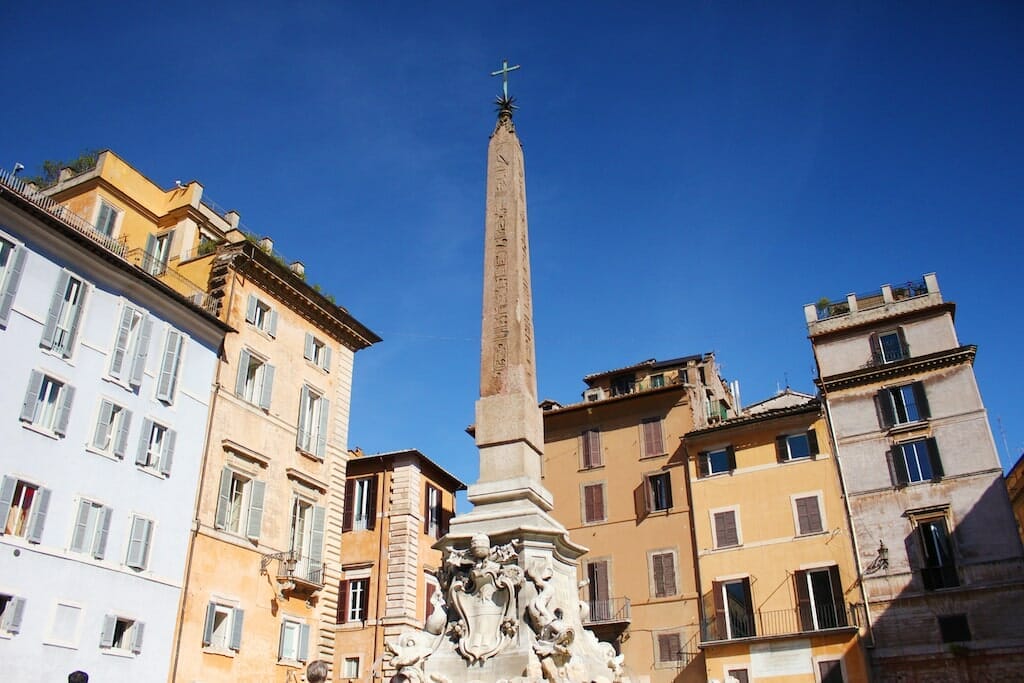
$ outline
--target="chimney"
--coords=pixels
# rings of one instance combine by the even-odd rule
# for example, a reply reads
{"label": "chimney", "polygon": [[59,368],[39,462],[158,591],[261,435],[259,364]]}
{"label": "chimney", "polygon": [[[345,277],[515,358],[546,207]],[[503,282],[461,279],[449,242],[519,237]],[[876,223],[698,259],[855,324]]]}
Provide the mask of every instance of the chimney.
{"label": "chimney", "polygon": [[257,243],[258,247],[265,253],[270,254],[273,252],[273,240],[268,236],[263,236]]}

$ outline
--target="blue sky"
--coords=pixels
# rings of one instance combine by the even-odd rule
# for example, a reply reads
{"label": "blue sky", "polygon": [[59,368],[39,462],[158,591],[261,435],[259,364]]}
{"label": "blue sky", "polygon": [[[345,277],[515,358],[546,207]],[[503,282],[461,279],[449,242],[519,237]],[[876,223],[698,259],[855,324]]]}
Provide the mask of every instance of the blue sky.
{"label": "blue sky", "polygon": [[783,386],[813,392],[813,362],[801,305],[937,273],[944,297],[956,302],[960,341],[979,344],[976,372],[1004,466],[1024,450],[1020,305],[1024,168],[1024,5],[1012,2],[609,3],[351,2],[241,3],[184,1],[143,7],[136,3],[5,3],[0,10],[0,41],[6,56],[6,98],[0,112],[0,167],[20,161],[32,172],[44,158],[71,158],[84,148],[111,148],[163,186],[196,178],[219,206],[238,209],[248,229],[273,236],[281,253],[307,263],[307,273],[385,341],[357,355],[350,444],[370,452],[417,447],[471,484],[477,474],[476,450],[465,432],[477,397],[485,157],[500,80],[487,77],[505,57],[523,67],[510,78],[526,157],[540,394],[565,403],[579,399],[584,375],[654,357],[661,359],[715,350],[727,379],[739,379],[746,404],[767,397]]}

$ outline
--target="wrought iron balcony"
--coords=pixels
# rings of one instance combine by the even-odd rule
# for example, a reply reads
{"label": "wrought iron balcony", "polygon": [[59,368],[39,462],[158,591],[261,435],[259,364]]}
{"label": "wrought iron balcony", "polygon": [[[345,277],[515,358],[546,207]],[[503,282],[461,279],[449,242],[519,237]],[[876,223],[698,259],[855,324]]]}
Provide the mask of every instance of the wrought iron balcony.
{"label": "wrought iron balcony", "polygon": [[602,600],[592,600],[588,602],[589,608],[589,617],[584,621],[585,625],[617,623],[627,623],[631,622],[630,600],[627,596]]}
{"label": "wrought iron balcony", "polygon": [[864,622],[862,605],[849,605],[841,609],[831,604],[825,604],[813,609],[811,607],[769,611],[733,612],[726,616],[704,621],[701,634],[703,643],[750,638],[775,637],[858,626]]}

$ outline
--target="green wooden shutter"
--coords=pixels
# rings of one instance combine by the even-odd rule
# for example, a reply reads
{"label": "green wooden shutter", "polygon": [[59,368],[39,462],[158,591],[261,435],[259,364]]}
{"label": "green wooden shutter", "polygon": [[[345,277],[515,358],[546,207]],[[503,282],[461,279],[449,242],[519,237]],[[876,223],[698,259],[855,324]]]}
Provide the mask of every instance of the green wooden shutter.
{"label": "green wooden shutter", "polygon": [[820,451],[816,431],[813,427],[807,431],[807,437],[810,456],[814,457],[820,454]]}
{"label": "green wooden shutter", "polygon": [[26,258],[27,250],[22,246],[14,247],[10,260],[6,280],[3,284],[3,290],[0,294],[0,327],[7,327],[11,309],[20,281]]}

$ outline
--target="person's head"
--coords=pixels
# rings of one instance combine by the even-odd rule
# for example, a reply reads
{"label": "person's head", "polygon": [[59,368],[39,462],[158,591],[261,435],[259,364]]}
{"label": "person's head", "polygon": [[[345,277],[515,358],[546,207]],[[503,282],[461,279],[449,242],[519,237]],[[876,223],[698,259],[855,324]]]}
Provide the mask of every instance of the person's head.
{"label": "person's head", "polygon": [[81,670],[77,670],[68,675],[68,683],[88,683],[89,677],[87,673]]}
{"label": "person's head", "polygon": [[329,671],[327,662],[320,660],[315,660],[308,665],[306,673],[306,678],[308,683],[324,683],[327,679]]}

